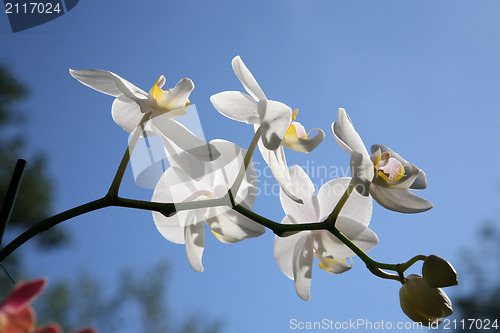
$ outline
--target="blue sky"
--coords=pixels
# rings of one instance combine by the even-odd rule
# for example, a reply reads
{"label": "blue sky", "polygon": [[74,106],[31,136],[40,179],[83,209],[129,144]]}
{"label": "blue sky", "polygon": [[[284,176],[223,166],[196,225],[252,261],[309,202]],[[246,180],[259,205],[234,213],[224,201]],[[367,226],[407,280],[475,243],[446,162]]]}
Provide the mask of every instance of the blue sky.
{"label": "blue sky", "polygon": [[[426,172],[429,187],[419,194],[435,204],[431,211],[410,216],[387,211],[375,204],[371,226],[381,241],[369,254],[377,260],[396,264],[418,254],[437,254],[459,264],[459,251],[473,244],[474,233],[481,221],[498,216],[500,117],[500,23],[497,18],[500,7],[499,1],[333,1],[329,0],[223,1],[134,1],[106,2],[89,0],[80,2],[72,11],[42,26],[12,34],[5,14],[0,15],[0,61],[10,66],[14,74],[29,86],[30,96],[20,105],[29,115],[29,129],[25,132],[33,150],[42,150],[48,157],[50,174],[56,189],[55,211],[59,212],[101,196],[107,191],[127,143],[127,133],[114,123],[110,115],[112,98],[82,86],[69,75],[68,69],[103,69],[113,71],[147,91],[162,73],[171,85],[187,76],[197,85],[190,99],[196,105],[207,139],[223,138],[247,147],[253,135],[251,127],[230,120],[219,114],[210,103],[209,96],[225,90],[243,90],[232,71],[231,58],[240,55],[269,97],[299,109],[298,120],[308,129],[319,127],[326,131],[326,140],[310,155],[287,151],[288,164],[324,166],[346,170],[350,158],[334,141],[330,128],[340,106],[345,108],[366,144],[386,144]],[[409,321],[399,308],[398,283],[373,277],[355,257],[353,270],[336,277],[314,267],[310,302],[303,302],[295,293],[293,283],[280,272],[272,254],[274,236],[269,231],[263,237],[228,246],[207,236],[203,274],[190,269],[183,246],[168,243],[156,230],[150,212],[110,208],[63,223],[73,236],[73,244],[65,253],[39,254],[28,244],[25,260],[35,276],[70,277],[83,270],[90,271],[111,289],[119,270],[126,266],[142,272],[158,261],[166,261],[172,266],[168,300],[179,316],[194,312],[225,320],[228,333],[291,332],[289,319],[304,321],[331,320],[340,322],[361,319],[377,322]],[[284,216],[278,197],[261,196],[253,208],[265,216],[279,222]],[[153,192],[137,188],[128,170],[121,193],[124,197],[150,199]],[[448,291],[453,298],[468,284],[468,271],[457,266],[462,284]],[[323,176],[313,178],[318,185],[327,181]],[[259,155],[255,161],[264,164]]]}

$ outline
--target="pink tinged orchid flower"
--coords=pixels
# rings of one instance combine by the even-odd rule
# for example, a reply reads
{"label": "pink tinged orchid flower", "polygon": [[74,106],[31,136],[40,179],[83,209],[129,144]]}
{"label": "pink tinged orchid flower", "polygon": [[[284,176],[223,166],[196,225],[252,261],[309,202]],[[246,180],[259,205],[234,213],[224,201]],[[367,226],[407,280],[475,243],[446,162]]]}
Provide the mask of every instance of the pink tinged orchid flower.
{"label": "pink tinged orchid flower", "polygon": [[211,96],[211,102],[219,112],[230,119],[254,125],[255,129],[260,127],[262,132],[262,139],[259,143],[259,147],[264,159],[269,166],[276,180],[285,193],[294,200],[298,201],[297,194],[290,191],[291,185],[283,147],[306,153],[312,151],[321,143],[325,136],[321,129],[317,129],[318,133],[314,137],[310,137],[301,124],[294,120],[298,112],[283,103],[267,99],[261,88],[249,70],[238,55],[231,61],[234,72],[249,95],[238,91],[227,91]]}
{"label": "pink tinged orchid flower", "polygon": [[[352,265],[347,263],[347,259],[356,255],[350,249],[327,230],[313,230],[311,231],[303,231],[287,237],[280,237],[276,236],[274,246],[274,255],[281,270],[287,277],[294,280],[296,292],[303,300],[309,300],[313,258],[320,259],[319,266],[327,272],[338,274],[351,269]],[[302,168],[295,165],[290,168],[290,175],[295,193],[300,193],[303,204],[295,202],[281,192],[280,197],[282,205],[286,215],[281,223],[288,224],[293,224],[324,221],[336,206],[349,184],[351,178],[337,178],[326,183],[315,193],[314,185]],[[345,204],[336,221],[336,228],[340,231],[364,251],[372,249],[378,242],[378,236],[368,228],[372,212],[372,199],[353,192]]]}
{"label": "pink tinged orchid flower", "polygon": [[[233,143],[221,140],[214,140],[210,142],[221,154],[217,160],[210,162],[203,162],[192,159],[190,163],[179,162],[186,167],[173,166],[167,169],[157,184],[151,201],[156,202],[186,203],[208,199],[215,199],[224,197],[236,179],[243,162],[245,151]],[[153,212],[153,217],[158,231],[169,241],[180,244],[185,244],[187,257],[192,268],[199,272],[203,271],[202,258],[204,247],[204,222],[210,227],[214,235],[223,243],[234,243],[245,239],[262,235],[265,231],[264,227],[236,212],[229,207],[231,203],[228,199],[227,206],[222,206],[182,210],[168,217],[158,212]],[[251,208],[255,200],[257,190],[255,184],[255,171],[251,163],[248,169],[235,198],[235,203]],[[190,159],[187,154],[177,156],[177,160]]]}
{"label": "pink tinged orchid flower", "polygon": [[370,194],[382,206],[390,210],[405,213],[415,213],[427,211],[433,207],[432,203],[414,194],[411,190],[418,190],[425,189],[427,185],[425,173],[414,165],[405,160],[392,150],[382,145],[373,145],[369,154],[361,138],[355,130],[349,117],[341,107],[338,111],[338,121],[332,123],[332,131],[337,142],[344,150],[351,154],[351,170],[354,183],[358,192],[366,196]]}
{"label": "pink tinged orchid flower", "polygon": [[[46,325],[38,327],[33,333],[62,333],[62,331],[59,325],[55,323],[51,323]],[[73,333],[97,333],[96,329],[90,328],[85,328],[74,331],[71,332]]]}
{"label": "pink tinged orchid flower", "polygon": [[46,279],[43,278],[30,281],[17,283],[10,295],[0,304],[0,332],[11,333],[27,333],[32,332],[35,326],[36,317],[33,309],[30,305],[34,300],[43,290],[46,284]]}
{"label": "pink tinged orchid flower", "polygon": [[150,132],[158,133],[170,140],[183,150],[187,151],[201,159],[206,160],[212,152],[207,147],[206,142],[200,139],[184,126],[173,119],[175,116],[185,114],[185,110],[189,103],[189,97],[194,88],[193,82],[187,78],[181,79],[173,89],[161,90],[167,79],[162,75],[147,93],[130,82],[111,72],[102,70],[70,70],[70,74],[81,83],[93,89],[108,95],[115,97],[112,107],[112,116],[116,123],[129,133],[135,132],[145,114],[150,114],[150,119],[154,119],[152,124],[148,122],[145,127]]}

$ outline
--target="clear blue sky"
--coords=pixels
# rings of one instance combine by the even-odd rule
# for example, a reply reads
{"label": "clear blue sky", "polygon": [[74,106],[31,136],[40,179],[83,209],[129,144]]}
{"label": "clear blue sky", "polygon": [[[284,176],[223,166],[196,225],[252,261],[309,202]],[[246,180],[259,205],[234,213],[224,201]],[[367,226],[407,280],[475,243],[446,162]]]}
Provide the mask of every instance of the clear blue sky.
{"label": "clear blue sky", "polygon": [[[410,216],[387,211],[375,204],[371,226],[381,241],[370,253],[376,260],[395,263],[404,261],[417,254],[436,254],[458,263],[460,250],[472,244],[473,234],[482,220],[498,217],[500,117],[500,2],[495,0],[471,1],[334,1],[330,0],[220,1],[108,1],[86,0],[58,19],[27,31],[12,34],[5,14],[0,14],[0,61],[10,66],[14,74],[29,86],[30,96],[20,105],[29,115],[29,129],[26,134],[33,150],[42,150],[48,157],[50,174],[56,189],[55,211],[61,211],[100,197],[107,191],[127,142],[127,133],[114,123],[110,114],[112,98],[87,88],[70,77],[68,69],[103,69],[113,71],[147,91],[162,73],[170,85],[187,76],[197,85],[190,99],[197,107],[207,139],[224,138],[246,147],[254,134],[249,126],[224,118],[210,105],[209,96],[225,90],[243,90],[231,68],[231,58],[240,55],[269,97],[299,109],[299,121],[308,129],[320,126],[328,136],[318,149],[308,155],[287,151],[288,164],[326,166],[331,170],[348,168],[349,156],[336,144],[329,126],[336,119],[337,107],[345,107],[366,144],[384,143],[427,172],[428,187],[421,195],[436,205],[430,212]],[[172,267],[168,299],[179,317],[191,312],[224,319],[229,333],[272,332],[293,332],[288,325],[291,318],[302,321],[331,320],[409,321],[399,308],[398,283],[373,277],[355,257],[353,270],[335,277],[314,266],[310,302],[303,302],[295,293],[293,283],[280,272],[272,253],[274,236],[269,232],[260,238],[233,245],[223,245],[207,234],[203,274],[190,269],[183,246],[167,242],[156,230],[150,212],[111,208],[66,222],[75,242],[65,253],[41,254],[28,250],[25,259],[35,276],[45,275],[52,279],[72,276],[83,270],[91,271],[110,289],[123,266],[142,271],[159,261],[167,261]],[[254,207],[257,212],[279,222],[284,216],[278,197],[261,196]],[[129,171],[120,194],[128,197],[149,199],[153,193],[136,187]],[[452,298],[467,284],[468,270],[458,268],[462,285],[448,291]],[[329,180],[321,175],[313,179],[318,185]]]}

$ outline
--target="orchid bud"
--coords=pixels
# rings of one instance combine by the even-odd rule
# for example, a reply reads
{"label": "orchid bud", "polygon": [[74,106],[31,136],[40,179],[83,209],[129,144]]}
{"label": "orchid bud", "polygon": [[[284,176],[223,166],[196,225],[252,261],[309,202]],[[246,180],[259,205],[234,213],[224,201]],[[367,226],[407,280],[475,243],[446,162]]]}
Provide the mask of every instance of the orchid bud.
{"label": "orchid bud", "polygon": [[431,287],[438,288],[453,286],[458,284],[457,275],[456,271],[451,264],[447,261],[435,255],[430,255],[424,262],[422,269],[422,273],[424,281]]}
{"label": "orchid bud", "polygon": [[412,274],[405,279],[405,284],[401,287],[399,295],[401,307],[404,313],[411,319],[416,322],[420,322],[424,326],[436,325],[441,322],[441,318],[449,316],[453,313],[451,301],[443,291],[439,288],[433,288],[428,285],[420,275]]}

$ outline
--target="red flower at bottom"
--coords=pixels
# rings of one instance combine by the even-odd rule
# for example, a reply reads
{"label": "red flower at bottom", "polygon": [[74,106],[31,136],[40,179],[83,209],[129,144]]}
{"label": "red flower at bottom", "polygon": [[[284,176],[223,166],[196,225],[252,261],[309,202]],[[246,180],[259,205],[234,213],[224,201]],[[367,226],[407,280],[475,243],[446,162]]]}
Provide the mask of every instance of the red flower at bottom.
{"label": "red flower at bottom", "polygon": [[0,305],[0,332],[11,333],[29,333],[34,329],[36,318],[34,310],[30,305],[34,300],[43,290],[46,284],[46,279],[44,278],[34,280],[25,282],[21,282],[16,285],[11,293]]}

